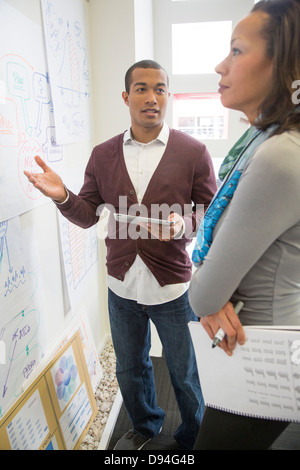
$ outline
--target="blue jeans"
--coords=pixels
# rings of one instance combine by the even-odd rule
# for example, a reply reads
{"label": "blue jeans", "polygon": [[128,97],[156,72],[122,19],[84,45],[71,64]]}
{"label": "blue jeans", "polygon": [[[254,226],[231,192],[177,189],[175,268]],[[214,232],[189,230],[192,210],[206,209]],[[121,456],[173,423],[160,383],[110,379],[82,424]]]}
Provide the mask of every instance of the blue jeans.
{"label": "blue jeans", "polygon": [[189,304],[187,293],[175,300],[161,305],[145,306],[134,301],[121,298],[109,290],[108,295],[108,300],[111,331],[116,357],[116,374],[126,409],[136,431],[146,437],[153,437],[158,434],[163,424],[165,413],[157,404],[152,362],[149,353],[151,345],[150,327],[149,318],[154,323],[161,341],[181,416],[182,422],[176,431],[174,437],[180,446],[185,449],[192,449],[198,433],[200,424],[204,411],[204,402],[198,376],[196,360],[187,322],[197,319]]}

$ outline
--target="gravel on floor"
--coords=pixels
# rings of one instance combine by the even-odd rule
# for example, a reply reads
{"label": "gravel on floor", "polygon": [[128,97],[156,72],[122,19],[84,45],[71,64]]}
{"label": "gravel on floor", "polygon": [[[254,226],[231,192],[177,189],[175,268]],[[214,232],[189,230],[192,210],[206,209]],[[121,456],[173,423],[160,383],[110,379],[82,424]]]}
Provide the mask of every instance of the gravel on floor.
{"label": "gravel on floor", "polygon": [[98,409],[98,412],[83,441],[79,449],[82,450],[97,450],[107,421],[117,393],[118,391],[118,385],[115,372],[116,366],[116,362],[113,345],[110,340],[105,346],[99,358],[103,373],[103,375],[95,393],[95,397]]}

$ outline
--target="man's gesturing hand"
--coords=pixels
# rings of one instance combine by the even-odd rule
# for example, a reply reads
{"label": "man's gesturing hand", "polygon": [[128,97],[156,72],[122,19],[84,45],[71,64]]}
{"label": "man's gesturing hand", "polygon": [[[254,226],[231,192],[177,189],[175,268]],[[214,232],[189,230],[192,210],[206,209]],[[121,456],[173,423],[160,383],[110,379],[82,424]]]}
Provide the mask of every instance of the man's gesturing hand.
{"label": "man's gesturing hand", "polygon": [[63,202],[67,196],[65,188],[61,179],[59,175],[54,172],[51,168],[47,166],[45,162],[38,156],[36,156],[35,160],[37,164],[43,171],[43,172],[34,173],[26,171],[24,173],[28,179],[40,192],[46,196],[51,198],[58,202]]}

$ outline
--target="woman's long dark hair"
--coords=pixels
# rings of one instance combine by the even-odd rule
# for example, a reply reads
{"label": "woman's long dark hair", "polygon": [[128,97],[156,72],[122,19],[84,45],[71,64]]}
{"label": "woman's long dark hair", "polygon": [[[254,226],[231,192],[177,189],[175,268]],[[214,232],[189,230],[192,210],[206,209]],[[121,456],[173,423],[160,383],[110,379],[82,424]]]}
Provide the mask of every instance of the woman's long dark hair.
{"label": "woman's long dark hair", "polygon": [[[287,130],[296,129],[300,130],[300,107],[295,98],[297,94],[296,88],[299,88],[300,82],[300,0],[262,0],[253,7],[252,12],[261,11],[265,12],[269,17],[264,24],[261,34],[267,42],[267,54],[273,61],[273,73],[270,91],[260,107],[260,113],[255,125],[262,129],[266,129],[270,124],[277,123],[279,126],[277,133],[281,133]],[[298,95],[300,98],[300,90]]]}

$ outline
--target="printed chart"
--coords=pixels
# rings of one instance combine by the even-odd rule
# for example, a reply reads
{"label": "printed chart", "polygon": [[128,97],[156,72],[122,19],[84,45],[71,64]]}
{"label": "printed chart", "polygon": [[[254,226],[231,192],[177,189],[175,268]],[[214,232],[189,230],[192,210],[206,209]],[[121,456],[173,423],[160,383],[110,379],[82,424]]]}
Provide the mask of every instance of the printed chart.
{"label": "printed chart", "polygon": [[59,213],[59,220],[62,254],[64,264],[65,274],[71,306],[74,310],[79,302],[86,283],[88,283],[89,276],[93,275],[95,269],[97,269],[98,251],[98,247],[97,230],[96,226],[87,229],[83,229],[73,224],[66,219]]}
{"label": "printed chart", "polygon": [[78,387],[79,382],[78,371],[74,357],[73,351],[69,349],[66,354],[61,357],[58,363],[52,370],[52,376],[55,384],[56,390],[56,394],[61,410],[63,410]]}
{"label": "printed chart", "polygon": [[86,312],[81,312],[81,313],[73,317],[65,329],[65,333],[64,337],[61,342],[61,348],[78,330],[80,337],[80,339],[84,354],[87,368],[93,390],[95,393],[98,386],[103,375],[102,369],[100,365],[99,359],[96,348],[93,341],[93,337],[91,329]]}

